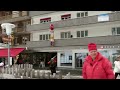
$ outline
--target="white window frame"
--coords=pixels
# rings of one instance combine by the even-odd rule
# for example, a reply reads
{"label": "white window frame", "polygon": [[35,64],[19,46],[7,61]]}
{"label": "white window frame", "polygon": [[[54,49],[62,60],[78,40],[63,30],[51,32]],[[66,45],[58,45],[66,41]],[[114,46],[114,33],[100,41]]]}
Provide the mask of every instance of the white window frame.
{"label": "white window frame", "polygon": [[[50,34],[41,34],[40,33],[39,38],[40,41],[50,40]],[[43,36],[45,35],[45,39],[43,40]],[[48,39],[46,39],[47,35],[48,35]],[[42,37],[42,38],[40,37],[41,35]]]}
{"label": "white window frame", "polygon": [[[112,27],[112,31],[111,29],[112,35],[120,35],[120,34],[117,33],[118,28],[120,28],[120,27],[113,27]],[[114,28],[114,32],[113,29],[113,28]]]}
{"label": "white window frame", "polygon": [[62,17],[61,15],[61,20],[66,20],[71,19],[71,13],[70,15]]}
{"label": "white window frame", "polygon": [[[87,17],[88,15],[88,11],[85,11],[85,12],[81,12],[77,13],[77,18],[82,18],[83,17]],[[79,13],[81,15],[78,17],[78,16]],[[83,13],[84,15],[82,16],[81,16]],[[86,15],[84,14],[87,13],[87,15]]]}
{"label": "white window frame", "polygon": [[[76,34],[77,38],[81,38],[85,37],[88,37],[88,35],[89,34],[87,34],[87,36],[85,36],[85,35],[86,33],[85,32],[87,31],[87,32],[88,33],[88,32],[88,30],[82,30],[82,31],[77,31]],[[84,35],[84,36],[82,37],[81,37],[82,33],[80,32],[84,32]],[[79,37],[78,37],[77,33],[79,32],[80,36],[79,34]]]}
{"label": "white window frame", "polygon": [[[59,33],[61,34],[61,39],[67,39],[71,38],[71,32],[69,31],[67,32],[63,32]],[[65,37],[65,35],[66,35],[66,36]],[[63,37],[62,38],[62,36],[63,36]]]}
{"label": "white window frame", "polygon": [[[40,23],[47,23],[51,22],[51,16],[50,18],[49,16],[50,19],[42,20],[40,18]],[[44,19],[44,18],[43,17],[43,19]]]}

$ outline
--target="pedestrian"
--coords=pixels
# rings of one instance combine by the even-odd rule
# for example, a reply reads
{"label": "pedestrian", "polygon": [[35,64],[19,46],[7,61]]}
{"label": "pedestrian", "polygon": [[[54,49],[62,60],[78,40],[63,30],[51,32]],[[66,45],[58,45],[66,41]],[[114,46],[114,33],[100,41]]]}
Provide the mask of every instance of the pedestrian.
{"label": "pedestrian", "polygon": [[120,54],[118,57],[117,55],[116,61],[114,63],[115,65],[114,70],[115,76],[115,80],[118,76],[119,74],[120,76]]}
{"label": "pedestrian", "polygon": [[106,57],[102,56],[102,54],[97,51],[97,45],[94,43],[89,43],[88,46],[89,54],[90,55],[86,56],[83,66],[82,73],[84,79],[115,79],[115,77],[114,73],[112,69],[112,64],[111,63]]}
{"label": "pedestrian", "polygon": [[14,61],[13,65],[17,64],[18,62],[19,55],[15,56],[17,57],[14,57],[13,63]]}
{"label": "pedestrian", "polygon": [[44,68],[45,66],[44,61],[40,61],[40,66],[38,66]]}
{"label": "pedestrian", "polygon": [[57,57],[52,58],[48,63],[51,71],[52,76],[54,72],[55,73],[56,73],[57,61]]}
{"label": "pedestrian", "polygon": [[23,61],[21,55],[19,55],[19,57],[17,59],[17,64],[23,64]]}
{"label": "pedestrian", "polygon": [[4,61],[0,62],[0,74],[1,74],[4,67],[4,62],[2,62]]}

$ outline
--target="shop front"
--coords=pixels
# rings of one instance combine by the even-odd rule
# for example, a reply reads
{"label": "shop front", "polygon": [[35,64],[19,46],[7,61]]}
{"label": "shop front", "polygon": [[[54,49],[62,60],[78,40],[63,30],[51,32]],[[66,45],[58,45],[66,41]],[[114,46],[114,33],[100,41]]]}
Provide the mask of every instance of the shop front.
{"label": "shop front", "polygon": [[[78,50],[64,51],[59,52],[61,51],[59,51],[57,55],[58,57],[58,67],[71,68],[82,68],[83,66],[84,60],[85,62],[85,57],[89,54],[87,49],[82,49],[80,50],[79,48]],[[98,49],[98,50],[101,54],[107,58],[109,58],[107,59],[111,61],[109,62],[111,62],[113,67],[114,67],[114,62],[116,58],[117,55],[120,55],[120,49],[118,48],[114,49],[116,48],[112,49]]]}
{"label": "shop front", "polygon": [[99,50],[102,55],[109,59],[112,64],[113,68],[114,66],[114,61],[115,61],[117,56],[120,55],[120,49],[118,48],[114,48],[116,49],[107,49]]}
{"label": "shop front", "polygon": [[[41,68],[49,67],[48,63],[51,59],[52,58],[57,55],[57,52],[34,52],[34,54],[33,52],[31,56],[33,56],[31,58],[35,69],[36,68],[40,68],[43,67]],[[29,55],[30,55],[30,54],[29,53]],[[41,66],[41,64],[42,64],[42,65]]]}
{"label": "shop front", "polygon": [[[11,66],[13,63],[13,58],[14,58],[23,51],[26,49],[24,48],[10,48],[10,62],[9,60]],[[7,63],[8,65],[8,48],[1,48],[0,51],[0,61],[1,59],[0,63],[2,61],[4,61],[5,66]]]}
{"label": "shop front", "polygon": [[58,52],[58,67],[70,67],[71,68],[73,64],[72,61],[73,61],[72,56],[72,51],[60,51],[62,52]]}

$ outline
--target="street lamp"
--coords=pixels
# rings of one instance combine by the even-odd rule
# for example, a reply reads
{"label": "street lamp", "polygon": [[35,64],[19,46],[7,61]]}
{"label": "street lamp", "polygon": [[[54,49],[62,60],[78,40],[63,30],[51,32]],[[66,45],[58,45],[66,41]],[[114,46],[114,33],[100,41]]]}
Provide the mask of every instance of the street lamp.
{"label": "street lamp", "polygon": [[[12,29],[15,28],[15,25],[10,23],[4,23],[2,24],[1,25],[2,29],[5,29],[7,36],[8,34],[8,39],[9,39],[12,32]],[[8,68],[10,65],[10,42],[8,40]]]}

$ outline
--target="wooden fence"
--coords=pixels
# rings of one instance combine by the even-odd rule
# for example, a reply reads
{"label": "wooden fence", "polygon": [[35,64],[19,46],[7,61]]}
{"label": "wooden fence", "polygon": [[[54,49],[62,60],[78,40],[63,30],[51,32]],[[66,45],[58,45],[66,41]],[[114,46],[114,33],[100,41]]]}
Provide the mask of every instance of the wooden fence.
{"label": "wooden fence", "polygon": [[60,71],[56,73],[55,72],[52,76],[51,73],[52,72],[47,72],[44,70],[37,70],[33,69],[33,65],[29,64],[19,64],[21,65],[16,65],[9,67],[0,67],[0,78],[3,79],[63,79],[62,73]]}

